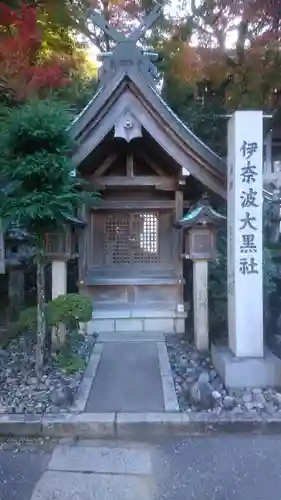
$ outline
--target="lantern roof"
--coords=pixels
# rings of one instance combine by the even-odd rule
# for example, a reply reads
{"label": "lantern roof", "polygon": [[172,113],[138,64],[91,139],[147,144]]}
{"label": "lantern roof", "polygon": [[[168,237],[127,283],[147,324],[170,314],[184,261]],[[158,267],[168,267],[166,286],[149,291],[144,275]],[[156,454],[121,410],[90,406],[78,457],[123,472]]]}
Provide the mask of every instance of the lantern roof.
{"label": "lantern roof", "polygon": [[178,228],[193,227],[197,225],[217,225],[226,220],[226,217],[215,210],[210,204],[209,197],[205,194],[198,203],[194,206],[185,214],[183,218],[177,221],[176,225]]}
{"label": "lantern roof", "polygon": [[75,227],[80,228],[84,228],[86,225],[86,223],[74,215],[73,214],[69,214],[67,215],[66,216],[66,224],[69,224]]}

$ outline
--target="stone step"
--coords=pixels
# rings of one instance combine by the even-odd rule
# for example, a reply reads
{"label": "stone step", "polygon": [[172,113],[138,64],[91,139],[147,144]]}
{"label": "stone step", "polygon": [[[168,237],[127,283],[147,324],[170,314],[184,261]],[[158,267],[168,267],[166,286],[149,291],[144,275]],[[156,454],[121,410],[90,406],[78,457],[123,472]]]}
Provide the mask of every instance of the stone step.
{"label": "stone step", "polygon": [[159,309],[155,308],[133,308],[131,309],[124,308],[120,309],[94,309],[93,314],[93,319],[124,319],[133,318],[137,319],[152,318],[184,318],[187,316],[187,312],[179,312],[174,309],[164,308]]}
{"label": "stone step", "polygon": [[140,449],[140,448],[135,449],[131,447],[122,448],[115,443],[115,446],[93,446],[91,445],[77,446],[74,441],[71,445],[58,445],[55,449],[49,465],[49,470],[90,473],[115,474],[150,474],[152,469],[151,459],[149,451]]}
{"label": "stone step", "polygon": [[86,332],[89,336],[95,333],[106,332],[158,332],[160,331],[167,334],[178,333],[184,333],[185,329],[185,319],[182,315],[178,317],[155,316],[147,317],[111,317],[95,318],[87,324]]}
{"label": "stone step", "polygon": [[157,331],[151,332],[134,332],[133,336],[130,332],[100,332],[97,341],[95,348],[101,343],[114,342],[141,342],[139,341],[146,342],[165,342],[165,336],[163,332]]}

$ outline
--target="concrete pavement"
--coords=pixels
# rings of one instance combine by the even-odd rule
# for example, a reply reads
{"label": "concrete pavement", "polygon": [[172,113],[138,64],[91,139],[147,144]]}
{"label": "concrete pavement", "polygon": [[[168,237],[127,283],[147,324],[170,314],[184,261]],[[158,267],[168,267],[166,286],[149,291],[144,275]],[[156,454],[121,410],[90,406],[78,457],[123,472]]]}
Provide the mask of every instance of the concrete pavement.
{"label": "concrete pavement", "polygon": [[101,358],[96,374],[91,387],[85,411],[90,413],[123,412],[160,412],[164,411],[164,403],[160,370],[158,356],[157,343],[152,341],[126,342],[119,341],[105,343],[102,351]]}
{"label": "concrete pavement", "polygon": [[265,500],[275,500],[280,497],[281,485],[281,437],[250,435],[221,435],[174,439],[164,439],[147,442],[133,442],[97,440],[62,440],[55,448],[51,456],[51,445],[32,446],[31,450],[25,445],[22,451],[15,454],[11,448],[0,452],[0,468],[1,472],[0,491],[0,499],[25,500],[177,500],[240,500],[246,499]]}

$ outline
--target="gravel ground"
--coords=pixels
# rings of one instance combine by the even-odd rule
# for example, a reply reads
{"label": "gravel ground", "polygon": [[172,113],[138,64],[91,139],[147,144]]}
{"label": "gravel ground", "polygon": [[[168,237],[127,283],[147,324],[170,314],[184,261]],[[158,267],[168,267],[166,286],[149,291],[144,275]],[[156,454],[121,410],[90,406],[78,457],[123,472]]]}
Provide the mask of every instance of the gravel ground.
{"label": "gravel ground", "polygon": [[5,348],[0,350],[0,413],[55,413],[67,411],[72,404],[93,347],[93,339],[77,336],[71,341],[71,357],[53,353],[51,362],[45,367],[41,381],[38,381],[35,375],[35,341],[33,337],[26,335],[11,341]]}
{"label": "gravel ground", "polygon": [[281,394],[275,390],[271,389],[261,389],[227,390],[224,386],[223,381],[216,371],[211,363],[210,357],[198,352],[192,344],[180,337],[167,337],[167,347],[180,409],[185,412],[194,411],[204,411],[213,412],[217,414],[224,412],[243,413],[244,412],[258,414],[264,413],[271,415],[281,412]]}

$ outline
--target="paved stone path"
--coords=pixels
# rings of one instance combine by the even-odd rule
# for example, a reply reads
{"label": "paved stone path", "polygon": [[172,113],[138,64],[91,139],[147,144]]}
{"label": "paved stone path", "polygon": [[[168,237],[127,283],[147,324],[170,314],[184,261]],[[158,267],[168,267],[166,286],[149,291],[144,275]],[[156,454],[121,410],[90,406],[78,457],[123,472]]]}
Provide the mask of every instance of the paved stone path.
{"label": "paved stone path", "polygon": [[164,402],[157,347],[157,343],[148,341],[136,341],[132,342],[128,341],[114,342],[104,342],[100,361],[91,388],[86,407],[86,412],[153,412],[164,411]]}
{"label": "paved stone path", "polygon": [[32,500],[133,500],[149,500],[153,498],[154,492],[154,481],[152,475],[151,455],[148,446],[113,442],[82,441],[77,443],[69,442],[59,444],[55,450],[47,470],[42,476],[33,493]]}
{"label": "paved stone path", "polygon": [[0,452],[0,500],[156,500],[275,500],[280,497],[281,485],[281,436],[235,435],[220,435],[199,437],[162,440],[155,442],[93,441],[61,441],[50,455],[50,445],[27,448],[17,445],[22,451],[15,453],[13,449]]}

